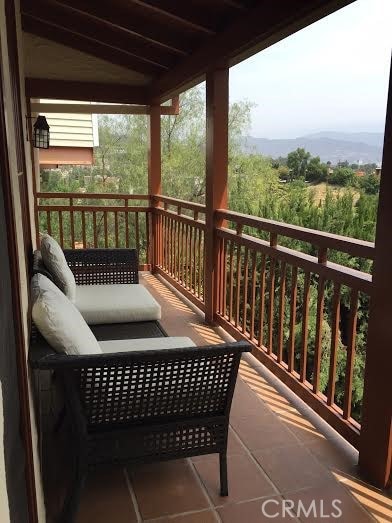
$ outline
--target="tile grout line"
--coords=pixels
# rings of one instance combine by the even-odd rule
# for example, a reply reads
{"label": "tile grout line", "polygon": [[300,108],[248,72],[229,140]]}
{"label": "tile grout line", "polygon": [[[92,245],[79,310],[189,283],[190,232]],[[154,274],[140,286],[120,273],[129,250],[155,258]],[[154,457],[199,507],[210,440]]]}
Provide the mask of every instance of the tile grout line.
{"label": "tile grout line", "polygon": [[[365,506],[351,493],[349,489],[344,483],[349,480],[344,481],[340,481],[335,478],[330,468],[324,463],[307,448],[306,443],[297,436],[293,430],[291,430],[290,426],[285,427],[294,437],[297,441],[301,447],[303,447],[308,454],[320,464],[332,477],[337,486],[341,486],[350,496],[359,507],[368,515],[377,521],[369,509]],[[305,414],[300,412],[289,400],[287,400],[293,408],[297,410],[299,414],[312,423]],[[246,381],[246,379],[241,376],[243,380],[250,389],[253,394],[258,395],[253,389]],[[267,404],[267,406],[275,416],[276,416],[280,419],[276,412]],[[267,382],[279,395],[279,392],[272,384]],[[249,362],[248,363],[262,379],[264,377],[257,373],[257,369],[251,366]],[[283,498],[290,493],[279,493]],[[244,444],[236,431],[232,428],[232,429],[240,440]],[[328,442],[328,437],[321,432],[320,432],[326,439]],[[262,399],[258,397],[257,399],[265,403]],[[299,490],[307,490],[309,487],[302,489]],[[256,463],[260,466],[257,461],[256,459]],[[267,473],[265,473],[267,475],[268,479],[269,477]],[[316,426],[316,430],[318,430]]]}
{"label": "tile grout line", "polygon": [[[189,515],[206,513],[211,511],[211,507],[207,507],[209,508],[193,510],[184,512],[166,515],[160,516],[156,518],[149,519],[143,520],[143,523],[158,523],[162,521],[173,520],[174,523],[176,519],[183,516],[187,516]],[[219,522],[222,520],[218,520]]]}
{"label": "tile grout line", "polygon": [[262,473],[271,485],[278,495],[282,497],[282,494],[272,480],[267,473],[262,467],[245,444],[241,438],[236,430],[230,425],[231,428],[234,433],[244,447],[246,454],[256,466]]}
{"label": "tile grout line", "polygon": [[126,467],[123,467],[123,471],[125,479],[131,499],[133,503],[134,508],[137,520],[138,523],[142,523],[143,521],[135,493],[129,476]]}
{"label": "tile grout line", "polygon": [[216,509],[210,496],[202,480],[197,472],[196,468],[194,464],[191,459],[192,458],[187,458],[187,460],[190,466],[192,472],[197,482],[201,488],[208,502],[210,509],[212,509],[215,517],[217,521],[221,523],[221,519],[219,514]]}

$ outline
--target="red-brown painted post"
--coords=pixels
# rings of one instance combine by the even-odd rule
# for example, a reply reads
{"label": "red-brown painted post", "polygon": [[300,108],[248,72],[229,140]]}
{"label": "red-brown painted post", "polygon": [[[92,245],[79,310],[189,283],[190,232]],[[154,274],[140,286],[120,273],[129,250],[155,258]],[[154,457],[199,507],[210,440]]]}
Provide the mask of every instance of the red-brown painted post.
{"label": "red-brown painted post", "polygon": [[[150,197],[150,206],[155,208],[156,202],[155,196],[161,194],[161,113],[159,105],[152,105],[150,109],[149,120],[149,136],[148,159],[148,189]],[[151,265],[151,271],[155,272],[156,267],[159,263],[158,257],[159,255],[159,247],[158,242],[163,239],[159,229],[159,223],[157,219],[157,215],[153,212],[151,216],[150,237],[149,243],[150,247],[148,255],[148,261]]]}
{"label": "red-brown painted post", "polygon": [[228,151],[228,122],[229,100],[229,72],[227,67],[207,73],[206,80],[206,222],[205,245],[205,279],[204,283],[205,317],[206,322],[213,323],[215,314],[217,310],[217,300],[218,278],[221,272],[218,267],[219,253],[219,247],[215,232],[215,226],[220,224],[215,222],[215,209],[227,209]]}
{"label": "red-brown painted post", "polygon": [[383,488],[390,482],[392,454],[392,330],[391,326],[392,312],[392,276],[391,272],[392,262],[391,236],[392,226],[392,68],[391,70],[387,109],[382,168],[375,245],[375,256],[373,270],[373,287],[370,305],[363,404],[359,462],[361,470],[365,477],[377,486]]}

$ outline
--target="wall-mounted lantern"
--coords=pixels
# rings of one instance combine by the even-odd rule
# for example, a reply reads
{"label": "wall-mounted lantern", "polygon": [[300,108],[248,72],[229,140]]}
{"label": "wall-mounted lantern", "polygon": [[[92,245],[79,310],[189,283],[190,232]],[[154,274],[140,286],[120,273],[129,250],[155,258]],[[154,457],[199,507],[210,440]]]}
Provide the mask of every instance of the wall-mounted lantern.
{"label": "wall-mounted lantern", "polygon": [[[34,147],[36,148],[49,149],[49,141],[50,135],[49,130],[50,128],[48,124],[45,116],[39,115],[36,120],[33,126],[32,141]],[[28,116],[25,118],[33,118]]]}

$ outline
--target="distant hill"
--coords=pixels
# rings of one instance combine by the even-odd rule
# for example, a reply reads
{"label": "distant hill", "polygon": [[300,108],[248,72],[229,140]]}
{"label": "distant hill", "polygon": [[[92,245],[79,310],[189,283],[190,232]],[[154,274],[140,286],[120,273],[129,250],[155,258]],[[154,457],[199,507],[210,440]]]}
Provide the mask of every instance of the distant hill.
{"label": "distant hill", "polygon": [[345,133],[330,131],[325,131],[293,139],[270,139],[250,137],[245,138],[244,150],[248,152],[254,152],[275,158],[280,156],[285,157],[290,152],[300,147],[304,148],[314,156],[319,156],[321,161],[325,162],[329,161],[333,164],[346,160],[350,163],[356,163],[359,161],[363,163],[380,163],[382,158],[383,137],[383,133],[369,133],[365,132],[351,133]]}

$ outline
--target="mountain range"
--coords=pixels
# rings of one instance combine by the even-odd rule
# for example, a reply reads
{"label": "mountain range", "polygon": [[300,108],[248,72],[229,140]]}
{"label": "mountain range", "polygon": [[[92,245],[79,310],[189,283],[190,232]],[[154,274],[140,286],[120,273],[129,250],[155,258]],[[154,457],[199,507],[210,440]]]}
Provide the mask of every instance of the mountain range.
{"label": "mountain range", "polygon": [[245,139],[244,150],[249,153],[257,153],[274,158],[285,157],[291,152],[299,148],[303,148],[314,156],[319,156],[322,162],[330,161],[334,165],[341,161],[347,160],[350,163],[381,163],[384,133],[378,132],[362,132],[348,133],[332,131],[324,131],[315,133],[292,139],[275,139],[257,138],[250,136]]}

